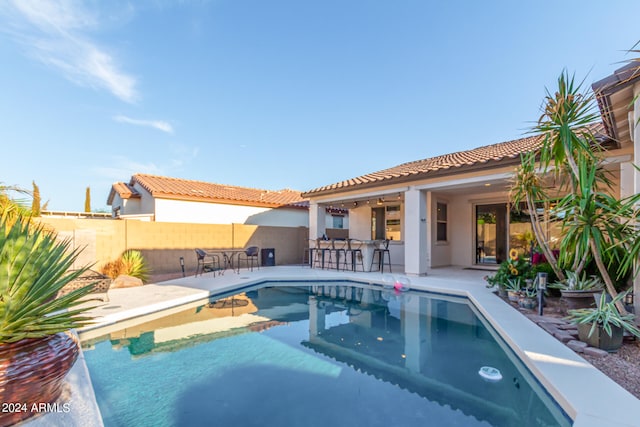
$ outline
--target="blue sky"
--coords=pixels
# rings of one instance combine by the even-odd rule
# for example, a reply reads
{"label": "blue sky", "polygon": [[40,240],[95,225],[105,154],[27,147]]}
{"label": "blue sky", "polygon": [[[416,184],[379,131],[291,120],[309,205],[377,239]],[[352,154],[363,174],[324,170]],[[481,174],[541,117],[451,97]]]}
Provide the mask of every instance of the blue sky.
{"label": "blue sky", "polygon": [[552,88],[563,67],[590,84],[610,74],[631,56],[625,53],[640,39],[637,24],[639,1],[463,1],[431,2],[420,0],[327,0],[61,1],[9,0],[0,2],[0,142],[4,148],[0,168],[0,183],[30,188],[34,179],[51,210],[83,210],[86,186],[91,188],[92,209],[105,209],[112,182],[127,181],[137,172],[274,190],[288,187],[303,191],[418,159],[521,137],[537,118],[546,88]]}

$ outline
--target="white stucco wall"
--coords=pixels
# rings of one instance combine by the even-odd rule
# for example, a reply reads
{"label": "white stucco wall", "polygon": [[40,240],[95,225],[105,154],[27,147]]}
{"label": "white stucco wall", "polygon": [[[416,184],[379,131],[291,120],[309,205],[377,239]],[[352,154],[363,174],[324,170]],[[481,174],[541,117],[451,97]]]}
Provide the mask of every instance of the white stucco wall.
{"label": "white stucco wall", "polygon": [[221,204],[192,201],[184,201],[161,199],[156,199],[156,209],[155,220],[161,222],[180,222],[226,224],[235,223],[257,225],[286,226],[292,227],[301,226],[308,226],[308,211],[304,209],[296,209],[280,208],[276,209],[246,206]]}
{"label": "white stucco wall", "polygon": [[449,229],[450,261],[451,265],[460,266],[470,266],[474,261],[473,249],[474,243],[473,214],[472,204],[466,196],[449,196]]}
{"label": "white stucco wall", "polygon": [[[451,198],[435,193],[432,193],[432,202],[430,212],[431,221],[430,223],[432,240],[431,243],[431,267],[435,267],[448,266],[452,263],[451,259],[452,237],[452,231],[457,225],[451,221],[452,213]],[[437,203],[443,203],[447,205],[447,241],[443,242],[437,242]]]}
{"label": "white stucco wall", "polygon": [[371,208],[368,206],[360,206],[349,210],[349,237],[352,238],[362,240],[371,240]]}

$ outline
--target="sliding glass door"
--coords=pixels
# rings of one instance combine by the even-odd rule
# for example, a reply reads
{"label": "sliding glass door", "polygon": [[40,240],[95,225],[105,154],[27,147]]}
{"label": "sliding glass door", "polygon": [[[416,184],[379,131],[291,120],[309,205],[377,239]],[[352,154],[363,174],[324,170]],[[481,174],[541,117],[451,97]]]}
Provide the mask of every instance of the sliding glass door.
{"label": "sliding glass door", "polygon": [[475,260],[476,264],[498,264],[505,260],[507,256],[507,239],[508,235],[507,224],[507,203],[495,204],[476,205],[475,210],[476,231],[475,240]]}

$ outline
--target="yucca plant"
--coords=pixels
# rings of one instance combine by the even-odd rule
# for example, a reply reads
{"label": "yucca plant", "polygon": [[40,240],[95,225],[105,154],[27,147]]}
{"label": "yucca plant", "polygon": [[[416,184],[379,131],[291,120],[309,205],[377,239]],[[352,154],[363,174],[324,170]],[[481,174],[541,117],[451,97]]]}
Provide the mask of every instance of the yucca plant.
{"label": "yucca plant", "polygon": [[87,268],[72,271],[68,271],[79,254],[79,250],[70,250],[70,240],[59,241],[55,234],[47,231],[23,217],[19,217],[13,222],[3,218],[0,223],[0,344],[17,342],[29,338],[41,338],[83,326],[90,322],[91,318],[83,315],[90,307],[74,308],[81,303],[80,299],[91,291],[91,285],[73,291],[66,295],[56,298],[58,291],[71,281],[79,277]]}

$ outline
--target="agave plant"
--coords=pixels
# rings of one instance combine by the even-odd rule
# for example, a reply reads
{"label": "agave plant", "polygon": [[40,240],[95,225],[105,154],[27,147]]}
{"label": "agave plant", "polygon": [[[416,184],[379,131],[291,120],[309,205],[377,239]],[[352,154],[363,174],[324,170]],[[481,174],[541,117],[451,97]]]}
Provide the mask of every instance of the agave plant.
{"label": "agave plant", "polygon": [[121,275],[126,275],[138,278],[146,283],[149,278],[150,270],[142,254],[136,250],[127,250],[116,260],[108,262],[100,269],[101,273],[114,279]]}
{"label": "agave plant", "polygon": [[13,223],[3,219],[0,223],[0,343],[11,343],[30,338],[40,338],[83,326],[90,322],[91,318],[82,314],[91,307],[75,308],[80,303],[79,299],[91,292],[91,285],[76,290],[56,299],[59,290],[71,281],[79,277],[87,268],[68,271],[79,254],[79,250],[70,250],[70,240],[58,241],[56,235],[30,222],[28,218],[18,217]]}
{"label": "agave plant", "polygon": [[150,270],[146,263],[145,259],[139,251],[135,250],[127,250],[122,256],[122,262],[123,262],[126,274],[140,279],[146,283],[149,278]]}

